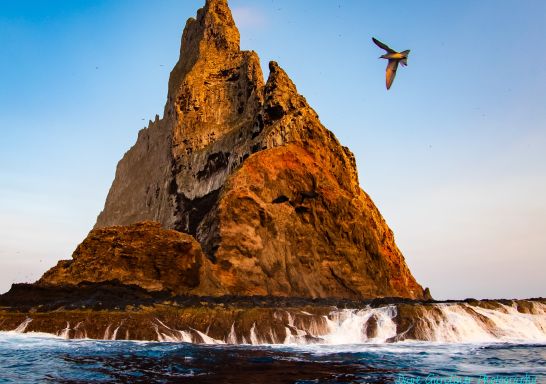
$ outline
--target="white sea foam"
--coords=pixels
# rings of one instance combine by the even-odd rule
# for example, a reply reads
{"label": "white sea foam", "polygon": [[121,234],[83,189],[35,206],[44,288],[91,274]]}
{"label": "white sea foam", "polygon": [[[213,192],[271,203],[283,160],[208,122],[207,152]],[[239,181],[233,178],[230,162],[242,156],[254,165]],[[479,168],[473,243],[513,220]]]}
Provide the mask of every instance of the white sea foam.
{"label": "white sea foam", "polygon": [[[380,344],[401,340],[407,343],[422,341],[438,343],[481,343],[504,342],[533,342],[546,343],[546,305],[536,302],[529,302],[533,313],[523,313],[518,311],[515,305],[498,304],[495,310],[463,303],[448,303],[431,305],[434,311],[423,310],[408,329],[398,329],[396,322],[397,307],[392,305],[376,308],[334,310],[328,316],[324,316],[326,328],[314,321],[308,322],[308,328],[296,328],[294,315],[288,315],[284,344],[309,344],[308,335],[318,340],[312,340],[312,344],[339,345]],[[418,328],[416,332],[407,334],[414,327]]]}
{"label": "white sea foam", "polygon": [[[230,328],[222,338],[211,337],[209,330],[201,331],[193,328],[174,329],[157,318],[152,325],[160,342],[179,342],[213,344],[243,344],[262,345],[270,343],[295,346],[315,344],[326,345],[375,345],[390,344],[394,342],[413,343],[417,342],[450,343],[493,343],[497,342],[536,343],[546,343],[546,305],[538,302],[527,302],[527,313],[519,312],[515,302],[511,305],[496,302],[489,307],[485,305],[471,305],[467,303],[443,303],[424,306],[415,303],[416,310],[414,314],[397,313],[400,309],[394,304],[376,308],[368,307],[361,309],[334,309],[327,315],[319,315],[301,311],[276,311],[273,317],[278,326],[269,328],[253,323],[250,329],[239,329],[237,323],[233,322]],[[66,327],[57,331],[58,338],[80,337],[87,335],[83,325],[79,322],[73,329],[67,321]],[[121,331],[124,322],[108,325],[104,332],[103,340],[117,340],[118,331],[123,332],[128,340],[129,330]],[[25,333],[32,319],[28,317],[12,331],[0,333],[4,335],[35,335],[52,337],[52,335]],[[404,329],[400,329],[400,316],[405,317]]]}
{"label": "white sea foam", "polygon": [[204,344],[225,344],[225,342],[221,340],[215,339],[211,337],[210,337],[205,333],[194,329],[194,330],[203,340]]}
{"label": "white sea foam", "polygon": [[[383,343],[396,336],[397,327],[393,320],[396,315],[396,307],[392,305],[379,308],[370,308],[359,310],[355,310],[347,309],[335,311],[327,317],[328,332],[322,337],[327,344],[355,344],[371,342],[374,343]],[[369,322],[372,317],[375,319],[376,327],[375,334],[370,338],[367,332],[370,325]]]}
{"label": "white sea foam", "polygon": [[230,332],[228,335],[227,340],[226,339],[227,344],[237,344],[237,337],[235,329],[235,322],[233,322],[231,327]]}
{"label": "white sea foam", "polygon": [[69,339],[70,325],[70,324],[71,323],[67,322],[66,328],[65,328],[59,333],[59,337],[63,338],[64,339]]}
{"label": "white sea foam", "polygon": [[27,318],[19,325],[13,330],[13,332],[18,333],[23,333],[26,329],[32,320],[31,318]]}

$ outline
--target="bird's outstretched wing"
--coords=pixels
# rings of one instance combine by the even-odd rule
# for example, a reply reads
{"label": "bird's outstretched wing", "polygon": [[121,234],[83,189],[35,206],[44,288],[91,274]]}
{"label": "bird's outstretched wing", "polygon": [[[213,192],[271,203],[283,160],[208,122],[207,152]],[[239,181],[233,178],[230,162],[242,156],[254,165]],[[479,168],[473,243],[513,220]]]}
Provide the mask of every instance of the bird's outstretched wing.
{"label": "bird's outstretched wing", "polygon": [[385,44],[381,42],[373,37],[372,38],[373,42],[379,47],[382,49],[386,50],[389,53],[393,53],[396,52]]}
{"label": "bird's outstretched wing", "polygon": [[390,89],[396,75],[396,73],[398,66],[398,60],[389,60],[386,70],[386,86],[387,90]]}

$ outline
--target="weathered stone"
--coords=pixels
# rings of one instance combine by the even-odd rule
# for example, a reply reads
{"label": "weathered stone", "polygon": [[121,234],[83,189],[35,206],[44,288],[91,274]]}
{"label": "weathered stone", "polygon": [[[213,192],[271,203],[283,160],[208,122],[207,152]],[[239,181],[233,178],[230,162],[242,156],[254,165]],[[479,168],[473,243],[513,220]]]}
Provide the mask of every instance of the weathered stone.
{"label": "weathered stone", "polygon": [[[184,30],[179,60],[171,73],[164,116],[139,133],[137,141],[120,162],[104,208],[98,218],[95,228],[133,224],[142,220],[156,220],[165,228],[185,232],[195,237],[205,253],[206,268],[192,270],[191,281],[199,281],[192,292],[204,295],[257,295],[364,298],[394,296],[420,299],[429,297],[414,279],[394,241],[393,234],[368,195],[360,188],[353,154],[339,143],[335,136],[321,124],[317,115],[284,71],[274,61],[269,64],[270,75],[264,84],[257,53],[239,50],[239,34],[225,0],[208,0],[195,19],[189,19]],[[75,261],[68,266],[61,264],[49,275],[57,276],[55,282],[78,282],[88,275],[86,264]],[[104,266],[111,261],[104,245]],[[139,285],[136,268],[130,283]],[[146,254],[147,245],[143,243],[139,253]],[[116,279],[114,271],[109,276]]]}
{"label": "weathered stone", "polygon": [[76,285],[82,282],[98,283],[116,280],[125,285],[134,285],[150,291],[168,291],[178,294],[184,294],[199,286],[203,263],[208,263],[199,244],[192,236],[173,230],[162,229],[159,223],[143,222],[129,226],[117,226],[93,230],[74,252],[72,260],[62,260],[38,281],[38,285]]}
{"label": "weathered stone", "polygon": [[[299,145],[289,144],[252,155],[228,181],[221,196],[218,211],[219,233],[213,273],[219,278],[223,293],[247,295],[270,295],[318,297],[364,297],[387,296],[421,297],[422,289],[414,280],[394,243],[392,234],[367,195],[359,190],[347,191],[352,182],[339,165],[321,159],[320,152],[313,153]],[[332,162],[340,160],[333,156]],[[327,149],[328,141],[323,144]]]}

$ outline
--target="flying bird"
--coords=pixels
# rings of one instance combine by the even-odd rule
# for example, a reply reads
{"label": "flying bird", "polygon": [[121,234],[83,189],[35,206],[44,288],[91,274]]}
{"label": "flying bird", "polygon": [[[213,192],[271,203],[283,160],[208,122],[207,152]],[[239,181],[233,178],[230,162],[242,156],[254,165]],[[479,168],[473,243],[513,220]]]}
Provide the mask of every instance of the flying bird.
{"label": "flying bird", "polygon": [[387,52],[387,53],[379,57],[388,60],[388,64],[386,70],[386,86],[387,90],[390,88],[394,80],[399,63],[403,65],[403,66],[407,66],[407,60],[410,50],[407,50],[400,52],[395,51],[385,44],[376,39],[372,37],[373,42],[379,47]]}

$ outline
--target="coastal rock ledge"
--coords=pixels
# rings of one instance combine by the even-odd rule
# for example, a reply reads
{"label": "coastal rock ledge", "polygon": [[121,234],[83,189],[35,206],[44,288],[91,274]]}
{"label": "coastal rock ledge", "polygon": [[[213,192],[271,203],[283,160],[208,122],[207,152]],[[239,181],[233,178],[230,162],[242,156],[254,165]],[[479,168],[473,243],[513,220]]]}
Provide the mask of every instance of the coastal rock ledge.
{"label": "coastal rock ledge", "polygon": [[81,283],[96,283],[114,281],[152,291],[170,292],[174,295],[221,296],[268,296],[279,297],[364,299],[383,297],[397,297],[421,300],[430,298],[430,294],[417,283],[395,243],[393,233],[368,195],[360,188],[354,156],[319,120],[318,116],[281,67],[275,62],[269,63],[269,75],[265,83],[257,53],[240,50],[239,35],[226,0],[207,0],[205,6],[187,21],[182,37],[179,61],[170,74],[164,118],[158,117],[139,133],[136,143],[121,159],[104,207],[93,230],[74,253],[73,260],[60,262],[39,280],[38,286],[76,286]]}

